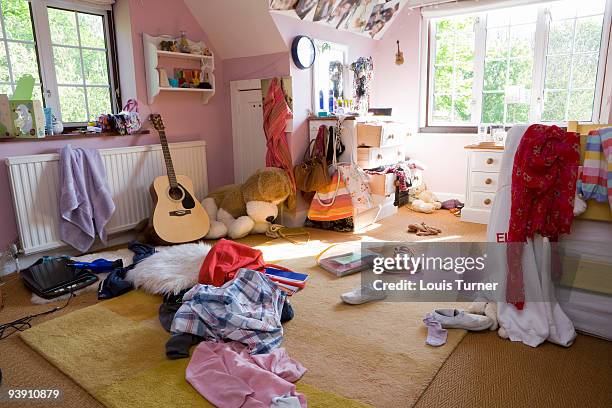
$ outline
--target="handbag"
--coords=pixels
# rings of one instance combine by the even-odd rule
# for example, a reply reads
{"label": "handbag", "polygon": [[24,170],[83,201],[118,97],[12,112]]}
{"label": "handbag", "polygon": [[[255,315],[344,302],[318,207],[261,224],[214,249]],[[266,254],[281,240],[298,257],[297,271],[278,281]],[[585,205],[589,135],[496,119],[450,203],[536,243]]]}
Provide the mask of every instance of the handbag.
{"label": "handbag", "polygon": [[353,205],[351,196],[341,175],[336,162],[336,148],[337,140],[334,138],[334,152],[331,166],[335,169],[330,183],[319,189],[317,191],[310,205],[308,213],[308,219],[315,221],[335,221],[353,216]]}
{"label": "handbag", "polygon": [[313,145],[319,138],[319,133],[323,138],[323,131],[320,129],[316,139],[312,140],[309,144],[305,152],[304,157],[302,162],[294,167],[294,173],[297,187],[300,191],[309,192],[314,192],[328,184],[330,180],[326,162],[324,156],[318,154]]}

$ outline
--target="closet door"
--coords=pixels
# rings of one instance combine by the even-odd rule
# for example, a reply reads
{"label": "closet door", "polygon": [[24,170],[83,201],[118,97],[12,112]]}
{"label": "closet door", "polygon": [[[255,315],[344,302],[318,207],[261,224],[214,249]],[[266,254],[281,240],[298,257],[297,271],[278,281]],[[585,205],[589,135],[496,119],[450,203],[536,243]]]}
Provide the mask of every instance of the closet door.
{"label": "closet door", "polygon": [[267,149],[265,135],[263,129],[262,93],[259,85],[260,81],[257,81],[259,89],[248,88],[243,90],[232,87],[232,114],[234,165],[234,183],[243,183],[258,169],[265,167],[265,158]]}

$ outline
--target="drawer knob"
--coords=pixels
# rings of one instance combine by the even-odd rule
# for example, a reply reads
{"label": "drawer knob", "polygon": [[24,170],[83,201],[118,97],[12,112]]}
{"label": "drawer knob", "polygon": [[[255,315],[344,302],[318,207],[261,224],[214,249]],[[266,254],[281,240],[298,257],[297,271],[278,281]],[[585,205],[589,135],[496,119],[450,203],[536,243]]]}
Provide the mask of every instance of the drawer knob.
{"label": "drawer knob", "polygon": [[488,198],[484,200],[484,204],[486,205],[490,205],[491,203],[491,199]]}
{"label": "drawer knob", "polygon": [[485,180],[485,184],[486,184],[488,185],[492,183],[492,179],[490,178],[488,178]]}
{"label": "drawer knob", "polygon": [[494,161],[493,158],[488,158],[486,161],[486,163],[490,165],[491,163],[492,165]]}

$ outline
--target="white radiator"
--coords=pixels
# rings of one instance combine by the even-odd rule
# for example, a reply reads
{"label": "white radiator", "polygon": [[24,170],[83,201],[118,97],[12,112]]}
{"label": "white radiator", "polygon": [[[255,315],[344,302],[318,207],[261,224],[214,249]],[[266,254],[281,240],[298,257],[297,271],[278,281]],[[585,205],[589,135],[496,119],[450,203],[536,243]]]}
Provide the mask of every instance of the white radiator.
{"label": "white radiator", "polygon": [[[37,155],[10,157],[6,159],[21,246],[25,255],[65,246],[59,237],[59,212],[58,205],[59,183],[59,154],[43,154]],[[165,166],[160,144],[144,146],[100,149],[106,170],[108,181],[116,208],[115,212],[107,227],[107,232],[111,234],[131,229],[144,219],[150,217],[152,210],[152,201],[149,191],[151,184],[155,177],[166,174]],[[171,143],[170,148],[176,173],[186,175],[193,180],[196,197],[199,201],[206,195],[208,190],[206,157],[206,145],[204,141]]]}

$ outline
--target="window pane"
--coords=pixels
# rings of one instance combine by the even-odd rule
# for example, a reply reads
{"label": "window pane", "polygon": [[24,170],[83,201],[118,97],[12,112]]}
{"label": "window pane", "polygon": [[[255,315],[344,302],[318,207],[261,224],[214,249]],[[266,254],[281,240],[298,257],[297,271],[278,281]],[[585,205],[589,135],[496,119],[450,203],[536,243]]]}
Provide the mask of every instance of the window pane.
{"label": "window pane", "polygon": [[85,99],[84,89],[79,87],[74,87],[58,86],[62,121],[66,123],[73,122],[83,122],[87,121],[87,115]]}
{"label": "window pane", "polygon": [[59,84],[82,84],[83,80],[81,68],[81,62],[79,49],[75,48],[70,48],[58,46],[53,46],[53,51],[56,74],[57,74],[57,80]]}
{"label": "window pane", "polygon": [[567,95],[567,91],[545,91],[544,102],[544,107],[542,115],[542,121],[561,121],[565,119],[565,111]]}
{"label": "window pane", "polygon": [[571,52],[574,29],[573,20],[566,20],[562,21],[555,21],[551,22],[550,27],[548,43],[548,54],[558,54]]}
{"label": "window pane", "polygon": [[482,118],[482,123],[504,123],[504,93],[487,93],[483,95]]}
{"label": "window pane", "polygon": [[497,29],[487,29],[486,48],[486,58],[506,58],[508,51],[508,29],[505,27]]}
{"label": "window pane", "polygon": [[3,82],[10,82],[9,72],[8,67],[8,63],[5,46],[4,42],[0,43],[0,81]]}
{"label": "window pane", "polygon": [[528,25],[523,25],[515,27],[511,27],[510,32],[510,57],[532,57],[534,50],[534,42],[535,38],[534,33],[536,28],[535,25],[530,24]]}
{"label": "window pane", "polygon": [[456,122],[469,122],[471,118],[470,103],[472,98],[471,94],[467,95],[461,95],[456,97],[454,102],[454,115],[453,120]]}
{"label": "window pane", "polygon": [[78,13],[79,30],[81,42],[81,45],[86,47],[105,48],[105,43],[104,24],[102,16],[82,13]]}
{"label": "window pane", "polygon": [[456,67],[456,77],[455,92],[462,95],[471,95],[474,79],[474,72],[473,65],[461,65]]}
{"label": "window pane", "polygon": [[563,89],[567,88],[569,83],[570,65],[568,62],[568,56],[550,56],[547,60],[545,83],[545,89]]}
{"label": "window pane", "polygon": [[599,54],[580,54],[574,56],[572,64],[574,68],[572,74],[572,88],[594,88],[597,74],[599,58]]}
{"label": "window pane", "polygon": [[443,66],[441,67],[436,67],[434,75],[434,93],[452,93],[452,88],[453,70],[451,66]]}
{"label": "window pane", "polygon": [[28,41],[34,41],[29,4],[27,0],[2,0],[0,3],[2,7],[2,11],[4,19],[6,32],[8,38],[12,39]]}
{"label": "window pane", "polygon": [[568,109],[568,116],[567,120],[588,121],[592,121],[593,99],[593,91],[589,90],[579,90],[570,92],[570,97]]}
{"label": "window pane", "polygon": [[508,85],[521,85],[526,88],[530,88],[532,83],[533,73],[532,71],[533,67],[533,59],[511,59],[510,62],[509,72]]}
{"label": "window pane", "polygon": [[0,84],[0,93],[4,94],[11,95],[13,92],[12,88],[10,84]]}
{"label": "window pane", "polygon": [[102,113],[111,113],[110,93],[108,88],[101,88],[97,87],[95,88],[87,87],[87,93],[89,108],[89,120],[95,121]]}
{"label": "window pane", "polygon": [[488,61],[485,63],[484,82],[484,90],[503,90],[506,82],[507,61]]}
{"label": "window pane", "polygon": [[451,96],[447,95],[434,95],[434,100],[433,119],[440,121],[451,121],[451,116],[452,100]]}
{"label": "window pane", "polygon": [[105,51],[99,51],[83,49],[83,60],[86,83],[89,85],[106,85],[109,83],[108,76],[106,53]]}
{"label": "window pane", "polygon": [[509,103],[507,106],[507,123],[529,123],[529,109],[530,105],[526,103]]}
{"label": "window pane", "polygon": [[474,79],[474,52],[475,48],[474,29],[474,17],[457,17],[439,20],[435,21],[436,39],[436,52],[433,73],[433,97],[432,120],[440,122],[454,122],[463,123],[471,121],[471,109],[472,91]]}
{"label": "window pane", "polygon": [[76,21],[76,13],[72,11],[62,10],[54,8],[48,8],[49,22],[51,33],[51,39],[53,44],[57,44],[78,46],[78,39]]}
{"label": "window pane", "polygon": [[[605,0],[584,0],[580,2],[567,1],[551,4],[551,21],[545,77],[545,94],[542,120],[547,121],[577,120],[588,121],[592,120],[594,94],[598,71],[601,36]],[[554,21],[561,18],[565,20]]]}
{"label": "window pane", "polygon": [[29,74],[33,76],[36,82],[40,82],[36,56],[35,47],[33,44],[18,43],[9,42],[8,44],[12,67],[13,79],[16,83],[20,77],[25,74]]}
{"label": "window pane", "polygon": [[575,52],[599,51],[600,45],[603,21],[601,17],[597,16],[596,17],[582,18],[577,20],[576,25]]}

